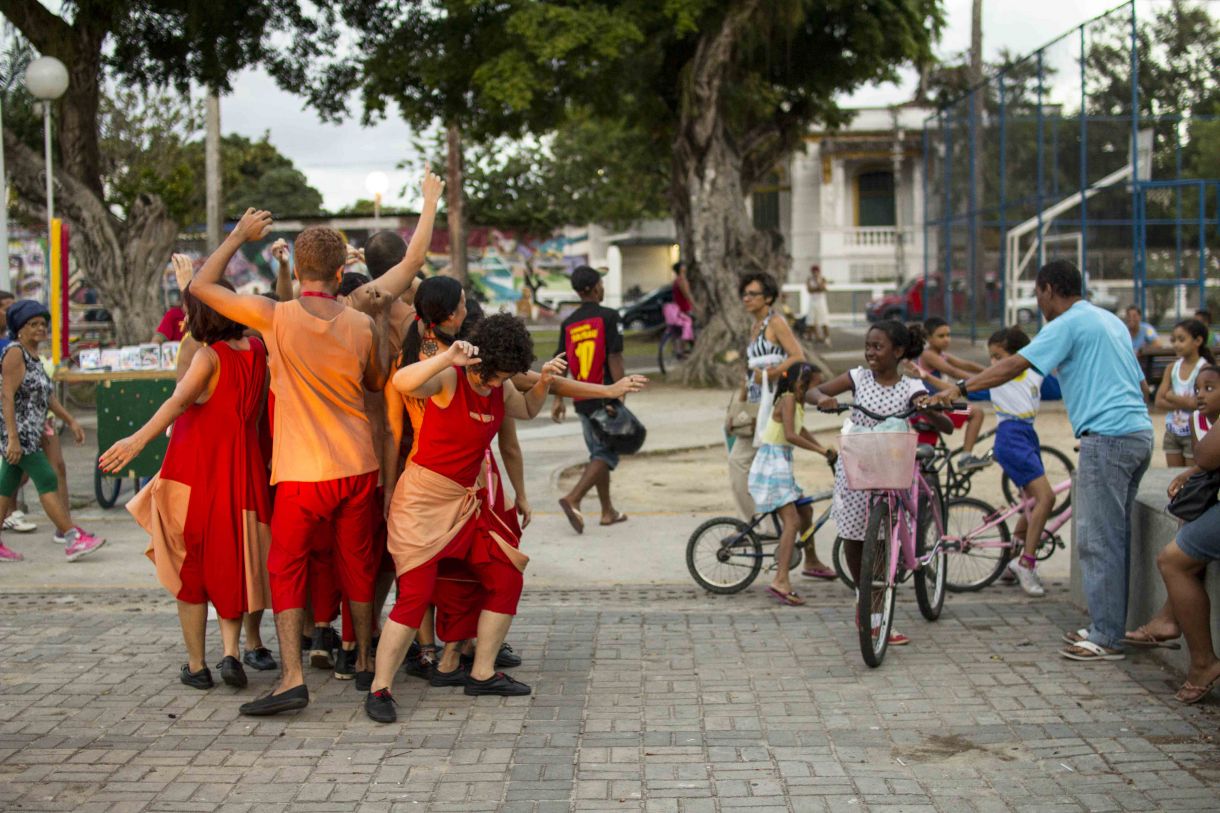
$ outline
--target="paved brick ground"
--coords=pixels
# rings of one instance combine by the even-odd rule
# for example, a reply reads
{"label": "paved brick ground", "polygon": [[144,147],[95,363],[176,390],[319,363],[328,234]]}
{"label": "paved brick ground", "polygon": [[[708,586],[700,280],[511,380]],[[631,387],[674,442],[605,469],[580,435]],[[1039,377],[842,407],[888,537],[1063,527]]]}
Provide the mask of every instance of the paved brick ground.
{"label": "paved brick ground", "polygon": [[314,704],[294,716],[259,721],[237,715],[238,703],[270,687],[273,675],[254,673],[249,690],[193,691],[176,682],[182,648],[172,605],[161,592],[112,592],[0,595],[0,809],[18,811],[631,811],[993,811],[1215,810],[1220,791],[1219,706],[1182,709],[1169,696],[1177,682],[1145,654],[1118,664],[1076,666],[1053,656],[1056,635],[1082,621],[1079,612],[1055,600],[1029,604],[998,588],[976,597],[953,596],[940,623],[925,625],[908,592],[901,604],[900,624],[916,641],[872,671],[860,661],[844,593],[829,585],[804,609],[776,608],[757,593],[711,598],[686,589],[628,588],[528,594],[511,639],[527,660],[516,674],[536,687],[531,699],[470,698],[403,677],[397,689],[401,723],[382,728],[364,718],[356,691],[318,671],[308,675]]}

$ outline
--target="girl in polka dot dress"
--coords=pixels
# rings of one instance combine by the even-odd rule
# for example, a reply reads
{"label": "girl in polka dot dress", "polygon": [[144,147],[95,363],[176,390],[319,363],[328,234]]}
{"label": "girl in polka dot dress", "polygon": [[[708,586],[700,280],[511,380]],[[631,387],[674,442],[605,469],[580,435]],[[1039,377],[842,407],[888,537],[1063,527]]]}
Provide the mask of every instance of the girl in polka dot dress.
{"label": "girl in polka dot dress", "polygon": [[[900,413],[918,399],[926,398],[928,393],[922,381],[902,375],[900,365],[906,360],[919,358],[924,346],[922,334],[910,330],[900,322],[885,319],[873,325],[866,335],[865,350],[866,366],[855,368],[808,392],[807,400],[823,409],[830,410],[838,406],[835,396],[851,391],[856,404],[882,415]],[[845,558],[852,576],[858,583],[862,549],[868,519],[869,492],[848,489],[841,457],[836,464],[832,514],[840,536],[844,539]],[[879,422],[854,409],[850,418],[856,426],[873,427]],[[923,416],[942,431],[946,431],[944,418],[939,413],[928,413]],[[905,636],[891,629],[889,645],[904,645],[910,641]]]}

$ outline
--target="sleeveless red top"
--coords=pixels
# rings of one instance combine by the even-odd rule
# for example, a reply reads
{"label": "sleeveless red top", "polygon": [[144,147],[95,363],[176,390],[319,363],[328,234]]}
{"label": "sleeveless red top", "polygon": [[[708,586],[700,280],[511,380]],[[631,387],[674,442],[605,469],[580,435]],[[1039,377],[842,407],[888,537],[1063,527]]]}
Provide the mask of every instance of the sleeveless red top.
{"label": "sleeveless red top", "polygon": [[456,366],[457,386],[450,404],[445,408],[439,407],[432,398],[426,399],[424,418],[419,433],[418,447],[412,459],[414,463],[446,477],[468,488],[476,482],[492,440],[499,430],[504,417],[504,395],[502,387],[495,387],[486,396],[477,394],[469,383],[465,369]]}
{"label": "sleeveless red top", "polygon": [[692,309],[692,304],[687,298],[683,292],[681,286],[675,281],[672,287],[673,302],[679,308],[682,313],[690,313]]}

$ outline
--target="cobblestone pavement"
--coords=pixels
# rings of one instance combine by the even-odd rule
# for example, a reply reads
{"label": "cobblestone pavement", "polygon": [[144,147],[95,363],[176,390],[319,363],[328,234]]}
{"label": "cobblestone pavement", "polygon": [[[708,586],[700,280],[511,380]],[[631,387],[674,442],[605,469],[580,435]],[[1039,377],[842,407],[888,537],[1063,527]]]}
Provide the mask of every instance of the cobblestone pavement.
{"label": "cobblestone pavement", "polygon": [[[535,686],[532,698],[475,698],[403,677],[396,688],[401,723],[383,727],[366,720],[352,685],[309,670],[312,704],[301,713],[272,719],[242,718],[237,704],[271,687],[274,675],[254,672],[248,690],[193,691],[176,682],[183,653],[172,603],[159,591],[106,591],[0,595],[0,810],[23,811],[652,811],[993,811],[1214,810],[1220,789],[1219,705],[1183,709],[1169,696],[1178,682],[1146,654],[1116,664],[1076,665],[1053,655],[1058,634],[1081,623],[1081,613],[1060,601],[1027,602],[998,589],[975,596],[951,596],[940,623],[924,624],[908,591],[901,597],[899,622],[915,642],[872,671],[861,665],[845,592],[827,589],[806,608],[778,608],[757,590],[726,598],[652,587],[528,592],[510,639],[526,660],[516,674]],[[209,660],[219,660],[214,636]]]}

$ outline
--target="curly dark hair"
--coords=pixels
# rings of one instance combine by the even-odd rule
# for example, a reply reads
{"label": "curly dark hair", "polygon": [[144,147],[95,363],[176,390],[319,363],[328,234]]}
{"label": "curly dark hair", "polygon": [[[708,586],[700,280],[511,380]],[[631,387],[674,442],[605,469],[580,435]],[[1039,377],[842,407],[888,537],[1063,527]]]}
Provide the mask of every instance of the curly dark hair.
{"label": "curly dark hair", "polygon": [[484,381],[500,372],[514,375],[528,371],[535,360],[532,339],[523,321],[510,314],[498,313],[484,318],[477,323],[470,337],[471,343],[478,347],[481,362],[475,369]]}
{"label": "curly dark hair", "polygon": [[[244,334],[245,327],[223,315],[202,302],[192,294],[189,282],[186,289],[182,291],[182,301],[187,313],[186,328],[191,337],[203,344],[208,345],[215,342],[241,338]],[[217,284],[233,292],[234,288],[230,281],[222,278]]]}
{"label": "curly dark hair", "polygon": [[358,272],[344,272],[341,278],[339,287],[337,293],[341,296],[349,296],[356,290],[371,281],[368,276]]}
{"label": "curly dark hair", "polygon": [[754,272],[740,276],[738,287],[739,297],[744,294],[745,288],[752,283],[757,282],[761,286],[764,299],[768,305],[773,304],[779,295],[779,289],[772,275],[760,272]]}

